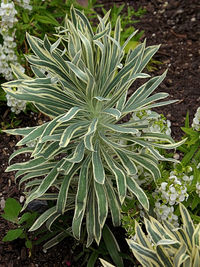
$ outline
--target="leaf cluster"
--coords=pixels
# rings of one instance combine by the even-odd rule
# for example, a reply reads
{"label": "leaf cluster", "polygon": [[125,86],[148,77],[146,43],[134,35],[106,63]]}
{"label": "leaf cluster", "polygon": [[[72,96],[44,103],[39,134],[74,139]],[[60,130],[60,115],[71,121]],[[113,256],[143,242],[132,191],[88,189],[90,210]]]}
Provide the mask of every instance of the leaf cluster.
{"label": "leaf cluster", "polygon": [[145,226],[149,239],[140,226],[136,222],[136,241],[131,240],[127,240],[128,243],[133,252],[134,255],[143,266],[167,266],[171,267],[176,266],[195,266],[199,266],[200,256],[199,242],[200,230],[200,223],[195,227],[189,214],[186,208],[180,203],[180,211],[183,223],[183,227],[174,229],[174,228],[171,224],[167,222],[163,222],[162,226],[157,220],[150,216],[150,220],[145,219]]}
{"label": "leaf cluster", "polygon": [[27,234],[29,228],[31,227],[37,216],[37,212],[26,212],[21,216],[19,216],[22,209],[22,207],[19,203],[19,202],[12,198],[8,198],[5,203],[4,214],[2,214],[2,217],[6,220],[11,222],[18,226],[17,227],[17,228],[13,230],[9,230],[5,236],[4,237],[2,241],[6,242],[8,241],[12,241],[18,239],[18,238],[25,239],[25,244],[28,249],[32,249],[32,243]]}

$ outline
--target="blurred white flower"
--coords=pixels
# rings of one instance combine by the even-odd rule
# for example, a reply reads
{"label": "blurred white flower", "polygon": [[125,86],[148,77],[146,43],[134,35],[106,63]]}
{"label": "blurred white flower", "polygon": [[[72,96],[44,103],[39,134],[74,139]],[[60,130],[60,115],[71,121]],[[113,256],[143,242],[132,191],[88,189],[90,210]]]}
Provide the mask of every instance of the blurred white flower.
{"label": "blurred white flower", "polygon": [[26,101],[18,100],[11,96],[7,94],[6,95],[7,100],[7,104],[10,108],[11,106],[11,111],[17,114],[21,113],[20,112],[25,110],[26,106]]}
{"label": "blurred white flower", "polygon": [[200,183],[198,181],[196,184],[196,192],[199,196],[200,198]]}
{"label": "blurred white flower", "polygon": [[146,133],[150,132],[155,133],[163,133],[167,135],[171,135],[171,122],[164,117],[165,116],[161,114],[161,115],[157,113],[150,110],[143,110],[141,111],[133,112],[132,117],[136,123],[137,125],[137,122],[143,125],[147,125],[149,126],[141,130],[141,132],[136,135],[139,136],[140,136],[142,131],[143,132]]}
{"label": "blurred white flower", "polygon": [[198,107],[198,108],[193,119],[192,126],[196,131],[200,131],[200,107]]}

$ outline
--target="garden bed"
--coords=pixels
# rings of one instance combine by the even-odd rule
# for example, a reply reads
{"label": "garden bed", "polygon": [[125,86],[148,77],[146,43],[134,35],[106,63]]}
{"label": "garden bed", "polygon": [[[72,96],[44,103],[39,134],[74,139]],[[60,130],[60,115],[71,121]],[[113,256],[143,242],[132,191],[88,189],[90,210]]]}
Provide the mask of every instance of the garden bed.
{"label": "garden bed", "polygon": [[[200,70],[199,65],[200,49],[200,32],[198,28],[199,13],[198,12],[199,3],[195,0],[187,1],[169,1],[168,6],[165,1],[142,0],[138,1],[126,1],[127,5],[135,6],[136,11],[140,6],[146,8],[147,12],[134,27],[145,31],[143,38],[147,38],[147,45],[158,44],[162,44],[160,49],[153,59],[163,62],[161,65],[154,65],[158,69],[153,71],[151,75],[160,75],[167,68],[169,69],[167,77],[159,88],[162,91],[169,93],[171,99],[179,99],[177,103],[157,109],[157,112],[162,113],[172,122],[172,135],[176,140],[180,140],[183,134],[180,127],[184,126],[184,121],[188,110],[190,114],[191,119],[200,105]],[[40,246],[34,248],[31,257],[24,245],[24,240],[8,243],[0,242],[0,267],[7,266],[80,266],[75,260],[77,254],[81,252],[82,246],[72,247],[73,240],[70,238],[65,240],[60,244],[49,250],[44,254]],[[8,159],[14,150],[14,147],[17,140],[14,136],[9,136],[5,134],[1,134],[0,149],[1,152],[0,157],[0,199],[6,199],[11,196],[18,200],[22,194],[18,189],[14,182],[14,173],[6,173],[4,172],[8,164]],[[41,123],[45,118],[36,114],[26,114],[21,113],[18,117],[22,121],[20,126],[32,126]],[[12,225],[4,220],[0,218],[0,241]],[[6,122],[8,116],[7,107],[3,106],[1,112],[1,121]],[[111,2],[102,1],[106,9],[110,7]],[[117,239],[124,238],[122,233]],[[118,4],[123,3],[119,1],[114,1]],[[21,161],[19,156],[16,160]],[[134,87],[130,91],[134,91]]]}

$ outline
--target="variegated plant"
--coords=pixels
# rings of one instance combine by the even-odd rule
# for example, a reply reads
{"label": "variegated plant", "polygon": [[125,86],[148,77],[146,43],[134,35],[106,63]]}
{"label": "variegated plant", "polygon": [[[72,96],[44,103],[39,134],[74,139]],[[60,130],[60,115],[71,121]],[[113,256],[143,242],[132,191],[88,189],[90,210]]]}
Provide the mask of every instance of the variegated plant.
{"label": "variegated plant", "polygon": [[[118,18],[113,35],[108,12],[102,20],[99,16],[99,24],[95,33],[87,18],[78,10],[71,8],[71,20],[66,18],[65,27],[59,29],[57,34],[58,40],[52,45],[46,35],[43,40],[27,35],[28,42],[35,55],[26,56],[36,77],[28,77],[13,66],[13,71],[17,79],[3,85],[5,91],[16,99],[25,100],[33,103],[40,111],[49,116],[52,120],[36,127],[8,130],[7,133],[24,136],[22,140],[18,142],[18,146],[26,145],[31,141],[35,141],[35,148],[27,147],[19,149],[12,155],[11,159],[21,153],[31,152],[31,159],[27,162],[12,164],[6,171],[17,171],[16,178],[21,177],[20,184],[24,182],[27,196],[24,208],[32,201],[36,199],[46,199],[54,201],[54,205],[42,214],[33,225],[30,230],[35,230],[45,223],[49,229],[53,222],[62,214],[71,209],[75,209],[72,225],[73,234],[75,238],[80,239],[82,222],[86,223],[88,238],[87,243],[88,247],[95,239],[99,244],[102,230],[109,211],[114,225],[120,225],[120,208],[128,192],[133,193],[145,209],[149,209],[149,202],[144,192],[137,184],[131,175],[137,174],[137,166],[141,165],[152,174],[156,180],[160,175],[158,160],[165,160],[154,147],[170,149],[179,146],[168,135],[153,133],[137,135],[138,132],[148,126],[144,124],[138,125],[138,121],[127,122],[123,124],[119,123],[128,113],[173,103],[174,101],[155,102],[166,98],[168,93],[158,93],[151,95],[166,76],[166,72],[160,76],[154,77],[141,86],[127,100],[127,90],[137,78],[146,78],[150,76],[141,72],[160,46],[145,46],[145,42],[140,44],[124,58],[124,49],[134,34],[120,47],[120,18]],[[135,145],[140,145],[142,149],[138,152],[134,149]],[[18,90],[11,90],[17,86]]]}
{"label": "variegated plant", "polygon": [[155,218],[150,217],[150,220],[145,219],[145,224],[146,230],[148,235],[145,234],[142,229],[136,221],[136,228],[135,226],[136,234],[136,241],[131,240],[127,240],[129,245],[132,250],[134,255],[140,263],[144,266],[149,267],[153,266],[158,267],[199,267],[200,261],[200,223],[195,227],[189,214],[186,208],[181,204],[179,205],[183,223],[183,226],[175,229],[173,225],[165,221],[162,226]]}

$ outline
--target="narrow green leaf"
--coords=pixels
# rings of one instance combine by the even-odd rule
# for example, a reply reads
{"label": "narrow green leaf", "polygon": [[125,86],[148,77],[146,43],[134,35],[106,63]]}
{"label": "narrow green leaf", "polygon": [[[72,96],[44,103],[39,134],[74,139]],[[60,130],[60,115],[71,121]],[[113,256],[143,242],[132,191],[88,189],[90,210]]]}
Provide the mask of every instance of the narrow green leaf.
{"label": "narrow green leaf", "polygon": [[123,133],[129,133],[134,134],[138,133],[138,130],[133,128],[127,128],[119,125],[111,124],[104,124],[105,127],[116,132]]}
{"label": "narrow green leaf", "polygon": [[77,146],[75,149],[73,156],[69,158],[66,159],[69,161],[75,163],[81,162],[83,160],[84,154],[84,143],[82,140]]}
{"label": "narrow green leaf", "polygon": [[61,214],[64,214],[66,204],[68,193],[70,183],[73,177],[77,171],[80,167],[80,165],[78,164],[71,168],[71,170],[64,176],[59,192],[57,200],[57,212]]}
{"label": "narrow green leaf", "polygon": [[110,98],[106,98],[99,96],[98,96],[94,97],[94,98],[101,102],[103,101],[107,101],[112,100]]}
{"label": "narrow green leaf", "polygon": [[109,157],[108,153],[105,153],[103,148],[101,151],[110,169],[110,171],[114,173],[116,179],[117,185],[119,196],[120,201],[122,204],[126,196],[127,185],[126,184],[126,177],[124,172],[118,167],[116,165],[113,160]]}
{"label": "narrow green leaf", "polygon": [[102,228],[104,224],[107,217],[108,211],[108,203],[106,194],[104,185],[102,185],[94,181],[94,185],[96,197],[97,198],[98,216],[98,220],[101,228]]}
{"label": "narrow green leaf", "polygon": [[70,232],[70,229],[68,229],[58,234],[43,245],[43,249],[46,250],[47,250],[52,247],[56,245],[60,242],[65,238],[68,236],[68,232]]}
{"label": "narrow green leaf", "polygon": [[37,127],[37,128],[34,129],[27,135],[21,140],[17,143],[17,146],[20,146],[25,144],[36,139],[41,136],[43,132],[48,125],[48,123],[46,123],[42,125]]}
{"label": "narrow green leaf", "polygon": [[121,223],[121,214],[120,212],[121,208],[115,192],[112,184],[106,179],[105,185],[107,186],[105,188],[107,192],[107,196],[110,210],[112,218],[113,225],[115,226],[119,226]]}
{"label": "narrow green leaf", "polygon": [[94,218],[95,220],[94,211],[94,200],[95,202],[94,195],[94,191],[91,187],[91,191],[89,191],[88,198],[87,208],[86,213],[86,222],[87,236],[87,242],[86,247],[89,247],[92,243],[94,239],[94,231],[93,233],[94,225]]}
{"label": "narrow green leaf", "polygon": [[137,168],[133,161],[126,155],[125,151],[123,151],[115,149],[115,151],[117,154],[119,158],[127,172],[128,175],[135,175],[137,172]]}
{"label": "narrow green leaf", "polygon": [[184,226],[184,227],[191,242],[192,244],[192,237],[194,233],[194,229],[195,230],[193,222],[190,216],[188,211],[187,210],[184,205],[180,204],[179,206],[183,222]]}
{"label": "narrow green leaf", "polygon": [[68,66],[73,73],[81,80],[85,83],[87,84],[87,76],[81,69],[71,62],[70,61],[66,61],[67,66]]}
{"label": "narrow green leaf", "polygon": [[29,230],[30,231],[34,231],[40,228],[49,218],[51,216],[56,213],[57,213],[56,208],[56,206],[54,206],[50,208],[40,215],[36,220],[32,226]]}
{"label": "narrow green leaf", "polygon": [[168,255],[162,247],[163,246],[158,245],[157,247],[156,245],[156,250],[158,257],[163,264],[164,266],[169,267],[173,267],[174,265],[173,266],[172,262],[168,256]]}
{"label": "narrow green leaf", "polygon": [[116,239],[115,238],[113,234],[107,225],[105,225],[103,229],[103,234],[102,232],[104,242],[105,242],[106,247],[113,261],[117,267],[122,267],[124,266],[122,257],[120,255],[120,249]]}
{"label": "narrow green leaf", "polygon": [[142,230],[138,222],[135,219],[135,227],[136,239],[139,244],[145,247],[150,249],[152,248],[152,244],[151,244],[146,236]]}
{"label": "narrow green leaf", "polygon": [[6,169],[6,173],[7,172],[18,170],[28,170],[33,169],[37,166],[41,165],[47,161],[47,160],[42,157],[38,157],[38,158],[33,159],[27,162],[21,163],[17,163],[10,166]]}
{"label": "narrow green leaf", "polygon": [[106,109],[102,112],[108,114],[116,118],[116,120],[120,120],[119,119],[121,115],[121,113],[118,109],[114,108],[108,108],[110,109]]}
{"label": "narrow green leaf", "polygon": [[92,153],[92,160],[93,172],[94,178],[97,183],[104,184],[105,178],[105,173],[101,158],[100,151],[100,145],[97,143],[95,147],[95,151],[93,152]]}
{"label": "narrow green leaf", "polygon": [[59,174],[58,169],[62,164],[64,160],[63,159],[59,161],[49,173],[43,180],[42,182],[36,191],[29,195],[26,200],[24,208],[25,208],[27,204],[41,196],[49,189],[56,179]]}
{"label": "narrow green leaf", "polygon": [[107,34],[108,30],[109,29],[107,29],[103,30],[103,31],[98,33],[93,36],[93,40],[95,40],[99,39],[103,37]]}
{"label": "narrow green leaf", "polygon": [[13,153],[10,157],[9,160],[9,164],[11,160],[15,157],[21,154],[27,153],[31,153],[32,152],[34,148],[30,147],[24,147],[26,148],[22,148],[15,151]]}
{"label": "narrow green leaf", "polygon": [[79,123],[75,123],[73,124],[72,124],[65,129],[61,137],[61,139],[59,145],[62,147],[67,147],[67,146],[69,143],[74,134],[79,130],[83,128],[83,124]]}
{"label": "narrow green leaf", "polygon": [[126,179],[128,188],[137,198],[138,200],[145,210],[149,210],[149,203],[148,199],[146,195],[142,189],[137,183],[131,176],[128,176]]}
{"label": "narrow green leaf", "polygon": [[93,230],[94,234],[94,238],[98,246],[99,246],[101,240],[102,234],[102,228],[99,222],[98,217],[98,206],[97,201],[94,201],[93,205],[94,207],[94,226]]}
{"label": "narrow green leaf", "polygon": [[57,121],[61,122],[65,122],[70,120],[75,117],[76,114],[81,110],[82,110],[81,108],[77,107],[73,107],[66,113],[68,114],[66,114]]}
{"label": "narrow green leaf", "polygon": [[141,258],[143,258],[143,257],[148,260],[154,264],[153,266],[155,266],[164,267],[164,266],[159,260],[157,257],[156,251],[155,253],[152,249],[149,249],[137,243],[132,240],[127,240],[129,247],[132,249],[133,253],[136,257],[139,262],[141,262]]}

